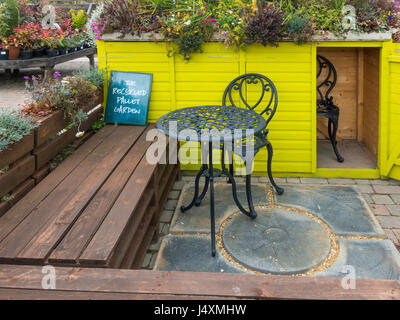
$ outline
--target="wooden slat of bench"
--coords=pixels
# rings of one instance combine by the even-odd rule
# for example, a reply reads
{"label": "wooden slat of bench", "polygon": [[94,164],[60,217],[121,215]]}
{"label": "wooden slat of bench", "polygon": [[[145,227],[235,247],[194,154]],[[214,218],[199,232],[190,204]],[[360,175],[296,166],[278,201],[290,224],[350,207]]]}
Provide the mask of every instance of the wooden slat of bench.
{"label": "wooden slat of bench", "polygon": [[[267,299],[394,299],[400,300],[400,281],[391,280],[357,279],[355,289],[345,290],[342,285],[342,278],[279,276],[242,274],[192,272],[133,270],[110,269],[99,268],[70,268],[56,267],[56,287],[58,291],[115,293],[124,294],[203,296]],[[0,288],[41,290],[43,276],[41,267],[30,266],[0,265]]]}
{"label": "wooden slat of bench", "polygon": [[120,126],[108,137],[104,141],[102,145],[97,148],[49,195],[15,230],[0,243],[0,260],[17,259],[24,262],[38,260],[36,263],[42,263],[50,247],[54,246],[60,234],[74,220],[93,195],[104,182],[144,129],[136,127]]}
{"label": "wooden slat of bench", "polygon": [[148,163],[145,156],[131,177],[104,221],[84,252],[82,254],[79,260],[82,264],[102,264],[109,261],[118,242],[123,234],[132,214],[135,214],[135,210],[146,189],[151,179],[156,166]]}
{"label": "wooden slat of bench", "polygon": [[89,204],[68,233],[52,253],[49,258],[49,263],[77,263],[78,259],[80,255],[91,239],[94,233],[99,227],[113,205],[129,178],[136,168],[142,158],[145,154],[148,147],[151,143],[146,141],[146,133],[153,127],[148,127],[141,136],[120,164],[90,202]]}
{"label": "wooden slat of bench", "polygon": [[144,219],[150,208],[151,202],[154,198],[155,195],[154,188],[149,184],[146,189],[136,208],[135,207],[135,212],[128,223],[126,228],[126,232],[124,232],[119,241],[111,259],[109,265],[114,268],[130,268],[130,265],[126,266],[121,265],[121,262],[126,259],[127,256],[132,254],[135,255],[136,253],[134,249],[132,249],[132,244],[137,232],[140,225]]}
{"label": "wooden slat of bench", "polygon": [[51,191],[58,186],[60,182],[64,180],[89,154],[111,134],[116,130],[116,127],[108,126],[100,130],[93,138],[92,138],[57,167],[57,170],[54,171],[44,179],[42,183],[37,186],[31,191],[27,195],[0,218],[0,242],[17,226],[21,223],[40,202],[48,196]]}

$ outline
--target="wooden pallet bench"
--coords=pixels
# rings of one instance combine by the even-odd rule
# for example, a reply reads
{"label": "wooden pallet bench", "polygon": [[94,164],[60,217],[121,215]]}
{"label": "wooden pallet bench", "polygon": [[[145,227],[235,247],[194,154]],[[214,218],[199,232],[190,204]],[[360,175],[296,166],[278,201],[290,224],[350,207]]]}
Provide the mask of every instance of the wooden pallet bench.
{"label": "wooden pallet bench", "polygon": [[95,134],[8,211],[0,219],[0,263],[33,264],[42,265],[48,263],[55,265],[92,266],[127,269],[140,267],[150,242],[159,233],[159,217],[180,168],[176,164],[160,165],[149,164],[146,159],[146,152],[151,143],[146,140],[146,133],[155,126],[120,126],[108,125]]}
{"label": "wooden pallet bench", "polygon": [[344,289],[342,285],[343,278],[309,277],[217,273],[166,271],[134,270],[122,270],[99,268],[77,268],[55,267],[55,289],[43,289],[42,284],[43,277],[50,272],[42,273],[42,267],[34,266],[0,265],[0,299],[137,299],[285,299],[367,299],[400,300],[400,282],[393,280],[357,279],[355,289]]}
{"label": "wooden pallet bench", "polygon": [[88,57],[90,65],[94,67],[94,57],[97,52],[97,48],[91,47],[92,48],[87,48],[74,52],[63,55],[52,57],[43,57],[24,60],[23,59],[9,60],[0,60],[0,69],[5,69],[9,74],[13,68],[13,70],[18,70],[26,68],[42,68],[44,71],[44,76],[43,81],[47,81],[52,75],[52,72],[55,65],[59,64],[80,58],[84,57]]}

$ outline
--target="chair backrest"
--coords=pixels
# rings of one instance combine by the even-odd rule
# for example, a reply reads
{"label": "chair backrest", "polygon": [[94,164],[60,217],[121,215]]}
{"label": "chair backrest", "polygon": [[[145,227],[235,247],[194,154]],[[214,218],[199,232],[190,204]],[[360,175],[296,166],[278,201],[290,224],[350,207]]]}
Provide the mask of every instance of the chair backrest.
{"label": "chair backrest", "polygon": [[[235,78],[227,87],[223,95],[222,103],[225,107],[227,102],[229,99],[230,105],[238,107],[234,101],[233,93],[238,91],[239,99],[248,109],[255,111],[256,108],[265,102],[266,106],[262,108],[260,113],[258,114],[268,116],[265,123],[269,123],[276,111],[278,101],[278,97],[276,88],[272,81],[263,75],[255,73],[248,73]],[[260,90],[259,96],[256,94],[256,103],[250,103],[251,99],[247,99],[250,85],[255,87],[258,86]]]}
{"label": "chair backrest", "polygon": [[[318,66],[317,75],[317,80],[322,74],[322,78],[320,83],[317,82],[317,90],[319,98],[316,103],[327,105],[333,104],[333,98],[330,94],[336,84],[337,78],[337,74],[336,70],[331,62],[326,58],[320,55],[317,55],[317,63],[318,61],[317,68]],[[322,88],[324,87],[328,87],[324,95]],[[326,72],[322,71],[326,70]]]}

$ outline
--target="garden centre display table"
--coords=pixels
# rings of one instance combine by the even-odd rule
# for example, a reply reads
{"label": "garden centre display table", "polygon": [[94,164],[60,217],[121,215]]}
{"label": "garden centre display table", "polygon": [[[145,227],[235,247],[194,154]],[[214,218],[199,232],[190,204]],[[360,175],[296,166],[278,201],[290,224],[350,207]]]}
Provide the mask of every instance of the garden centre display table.
{"label": "garden centre display table", "polygon": [[[259,134],[266,126],[266,122],[262,116],[250,110],[229,106],[199,106],[175,110],[166,114],[158,119],[156,126],[163,133],[171,138],[181,141],[194,141],[202,143],[201,167],[195,178],[195,191],[193,199],[189,205],[181,207],[182,212],[189,210],[194,205],[199,206],[210,186],[210,204],[211,226],[212,256],[216,254],[215,241],[214,182],[214,178],[223,175],[227,176],[232,184],[232,190],[234,201],[242,213],[254,219],[257,215],[252,202],[250,173],[246,172],[247,176],[246,181],[246,194],[249,207],[249,210],[244,209],[237,196],[236,185],[234,177],[227,169],[225,163],[225,152],[222,152],[221,163],[221,170],[214,168],[212,155],[213,145],[224,150],[224,146],[229,143],[232,145],[239,142],[241,150],[251,143],[253,135]],[[205,178],[205,184],[202,192],[199,196],[199,180],[203,174]],[[232,149],[230,149],[230,156],[232,153]]]}
{"label": "garden centre display table", "polygon": [[51,76],[54,66],[65,62],[77,59],[83,57],[88,57],[91,66],[94,66],[94,56],[97,52],[97,48],[93,47],[87,48],[66,54],[53,57],[43,57],[24,60],[20,59],[12,60],[0,60],[0,69],[7,69],[5,70],[15,69],[32,68],[39,67],[44,70],[44,76],[43,81],[47,81]]}

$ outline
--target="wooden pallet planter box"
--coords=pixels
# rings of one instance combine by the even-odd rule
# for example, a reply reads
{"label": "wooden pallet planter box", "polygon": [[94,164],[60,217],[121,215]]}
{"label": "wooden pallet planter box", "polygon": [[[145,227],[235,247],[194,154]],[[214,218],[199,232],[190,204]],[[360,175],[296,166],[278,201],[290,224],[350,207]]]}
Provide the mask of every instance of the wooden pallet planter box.
{"label": "wooden pallet planter box", "polygon": [[[43,180],[50,171],[49,162],[61,151],[75,140],[76,128],[75,126],[64,133],[54,138],[54,137],[70,123],[65,119],[62,111],[57,111],[44,118],[36,118],[39,126],[33,130],[32,134],[26,136],[20,141],[11,145],[0,153],[0,168],[4,168],[8,167],[6,172],[0,174],[0,198],[6,195],[11,195],[10,200],[0,202],[0,216],[8,210],[36,184]],[[80,130],[85,131],[89,130],[93,123],[101,119],[103,112],[101,105],[103,98],[103,93],[100,89],[95,96],[92,103],[83,110],[89,112],[88,117],[81,125]]]}
{"label": "wooden pallet planter box", "polygon": [[[58,136],[55,136],[69,125],[69,120],[64,118],[64,114],[61,110],[56,112],[42,119],[39,119],[40,126],[35,130],[35,149],[32,151],[36,158],[36,170],[40,170],[44,166],[62,150],[68,145],[74,141],[77,127],[72,128]],[[98,108],[87,116],[89,118],[82,122],[80,129],[84,131],[88,130],[92,124],[100,119],[102,115],[102,108]],[[102,90],[100,90],[95,96],[92,103],[84,108],[83,111],[88,112],[102,103],[103,95]]]}
{"label": "wooden pallet planter box", "polygon": [[0,216],[4,214],[8,209],[33,187],[34,182],[30,177],[35,171],[35,160],[31,153],[34,147],[34,132],[31,134],[26,136],[20,141],[11,145],[6,149],[0,152],[0,168],[4,169],[4,173],[0,173],[0,198],[8,195],[9,200],[0,201]]}

